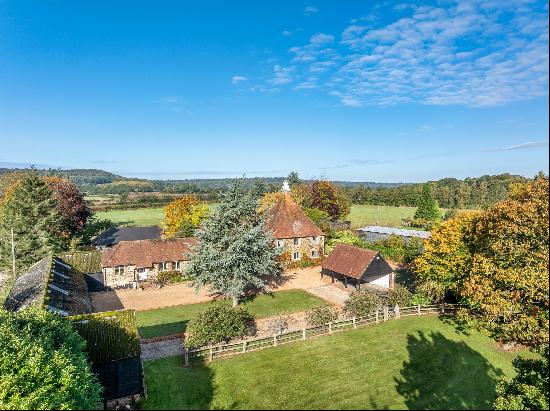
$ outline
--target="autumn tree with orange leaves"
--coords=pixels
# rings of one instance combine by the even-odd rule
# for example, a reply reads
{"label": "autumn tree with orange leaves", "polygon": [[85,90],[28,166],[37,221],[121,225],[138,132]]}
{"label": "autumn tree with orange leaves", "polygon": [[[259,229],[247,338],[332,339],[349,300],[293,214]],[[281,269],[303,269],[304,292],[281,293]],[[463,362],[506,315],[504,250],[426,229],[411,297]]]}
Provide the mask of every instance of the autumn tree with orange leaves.
{"label": "autumn tree with orange leaves", "polygon": [[539,175],[533,182],[511,187],[508,200],[499,203],[476,215],[466,215],[449,220],[433,231],[431,239],[425,243],[425,253],[416,260],[416,269],[421,281],[433,281],[456,293],[469,308],[468,315],[493,333],[498,340],[522,344],[532,347],[547,345],[549,341],[549,208],[548,203],[549,185],[547,176]]}
{"label": "autumn tree with orange leaves", "polygon": [[206,217],[208,212],[208,205],[203,201],[194,195],[186,195],[181,198],[174,200],[165,207],[165,234],[168,238],[193,236],[196,227],[197,229]]}

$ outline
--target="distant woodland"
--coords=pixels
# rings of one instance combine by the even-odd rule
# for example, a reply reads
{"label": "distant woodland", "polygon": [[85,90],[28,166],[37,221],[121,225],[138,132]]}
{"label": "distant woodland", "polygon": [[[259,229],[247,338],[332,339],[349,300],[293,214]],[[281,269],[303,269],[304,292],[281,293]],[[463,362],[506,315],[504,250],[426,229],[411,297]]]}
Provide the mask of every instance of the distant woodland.
{"label": "distant woodland", "polygon": [[[81,169],[61,170],[51,169],[49,170],[38,170],[41,175],[58,175],[69,178],[84,192],[89,195],[96,194],[158,193],[169,194],[178,194],[195,193],[206,199],[215,201],[221,191],[225,191],[233,179],[229,178],[217,179],[155,180],[126,178],[106,171],[93,169]],[[524,177],[506,173],[492,176],[489,175],[461,180],[448,178],[430,182],[434,196],[442,208],[483,208],[505,199],[510,184],[525,182],[530,180]],[[352,182],[340,181],[333,182],[341,187],[352,203],[395,206],[416,206],[423,183],[406,184],[401,183]],[[266,192],[279,190],[285,177],[243,178],[246,186]],[[12,169],[0,169],[0,175],[15,171]]]}

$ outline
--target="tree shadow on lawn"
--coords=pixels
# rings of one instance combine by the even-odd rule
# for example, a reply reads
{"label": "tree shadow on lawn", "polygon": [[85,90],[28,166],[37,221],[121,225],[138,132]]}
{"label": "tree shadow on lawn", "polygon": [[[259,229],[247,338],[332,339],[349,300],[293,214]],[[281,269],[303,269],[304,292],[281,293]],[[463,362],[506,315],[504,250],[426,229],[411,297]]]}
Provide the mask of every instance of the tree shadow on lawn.
{"label": "tree shadow on lawn", "polygon": [[150,362],[145,362],[145,372],[148,391],[147,399],[144,404],[144,409],[210,409],[214,394],[214,371],[206,365],[198,364],[187,367],[183,366],[183,357],[178,356]]}
{"label": "tree shadow on lawn", "polygon": [[139,333],[142,338],[146,339],[156,337],[166,336],[184,333],[186,330],[189,320],[184,320],[171,323],[160,324],[149,326],[143,326],[139,327]]}
{"label": "tree shadow on lawn", "polygon": [[442,334],[438,332],[422,333],[408,336],[408,346],[409,360],[404,362],[399,378],[395,378],[397,392],[403,396],[408,409],[492,409],[495,393],[496,384],[503,375],[503,371],[492,366],[487,359],[463,342],[449,340]]}

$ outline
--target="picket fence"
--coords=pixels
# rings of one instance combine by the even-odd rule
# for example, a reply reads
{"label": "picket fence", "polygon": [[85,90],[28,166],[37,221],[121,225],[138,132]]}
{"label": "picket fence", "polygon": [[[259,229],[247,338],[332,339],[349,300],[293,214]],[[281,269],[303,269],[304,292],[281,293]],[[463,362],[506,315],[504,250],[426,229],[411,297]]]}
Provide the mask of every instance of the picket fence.
{"label": "picket fence", "polygon": [[364,317],[355,317],[329,323],[321,326],[309,327],[272,336],[254,339],[250,339],[234,343],[213,345],[194,349],[184,348],[184,366],[212,361],[218,358],[248,353],[263,349],[331,334],[391,320],[405,317],[432,314],[454,314],[460,305],[442,303],[444,304],[422,305],[400,308],[397,304],[394,308],[385,307],[380,309],[370,316]]}

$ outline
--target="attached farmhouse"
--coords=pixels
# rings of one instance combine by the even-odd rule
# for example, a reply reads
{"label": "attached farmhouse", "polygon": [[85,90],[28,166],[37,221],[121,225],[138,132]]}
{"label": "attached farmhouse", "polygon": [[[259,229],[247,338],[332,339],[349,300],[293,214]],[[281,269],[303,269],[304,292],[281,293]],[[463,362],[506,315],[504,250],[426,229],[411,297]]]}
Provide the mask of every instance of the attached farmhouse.
{"label": "attached farmhouse", "polygon": [[345,244],[337,244],[331,254],[323,261],[321,275],[329,275],[334,283],[335,279],[343,281],[347,289],[349,283],[353,284],[356,288],[360,289],[362,284],[372,288],[391,289],[394,285],[394,270],[384,259],[378,251],[369,250]]}
{"label": "attached farmhouse", "polygon": [[183,271],[188,261],[188,255],[193,252],[193,247],[198,241],[194,238],[180,238],[176,239],[158,240],[121,241],[112,248],[101,251],[102,282],[105,286],[113,288],[121,288],[156,279],[159,272],[168,271]]}
{"label": "attached farmhouse", "polygon": [[283,256],[286,256],[285,260],[296,261],[307,259],[316,259],[323,256],[324,248],[324,234],[315,224],[291,198],[288,187],[288,183],[285,182],[283,189],[283,195],[271,208],[266,219],[266,229],[271,232],[275,242],[275,247],[282,247],[284,251]]}

